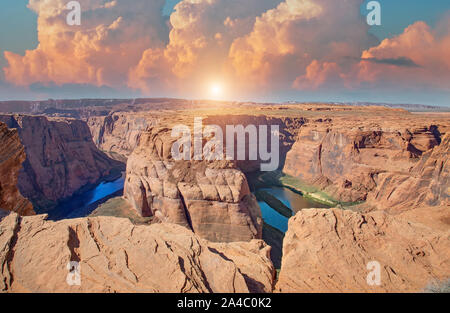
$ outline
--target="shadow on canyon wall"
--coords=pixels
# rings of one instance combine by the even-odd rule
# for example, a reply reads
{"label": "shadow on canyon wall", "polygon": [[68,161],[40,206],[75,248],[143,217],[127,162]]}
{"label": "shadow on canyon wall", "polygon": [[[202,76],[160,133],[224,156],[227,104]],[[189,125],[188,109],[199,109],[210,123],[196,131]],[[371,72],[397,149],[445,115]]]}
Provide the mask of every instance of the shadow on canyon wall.
{"label": "shadow on canyon wall", "polygon": [[91,189],[103,180],[111,180],[120,176],[126,165],[110,158],[95,146],[89,129],[86,122],[80,120],[57,118],[49,118],[42,116],[0,115],[0,121],[6,124],[9,128],[16,129],[25,150],[26,158],[20,171],[18,181],[18,187],[21,193],[32,202],[36,211],[42,213],[54,208],[63,200]]}

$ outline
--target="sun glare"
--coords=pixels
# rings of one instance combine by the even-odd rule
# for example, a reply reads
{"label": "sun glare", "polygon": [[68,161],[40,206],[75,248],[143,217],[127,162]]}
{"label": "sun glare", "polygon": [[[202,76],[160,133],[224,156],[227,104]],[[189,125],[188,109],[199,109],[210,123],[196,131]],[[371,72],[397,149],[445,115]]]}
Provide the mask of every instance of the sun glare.
{"label": "sun glare", "polygon": [[210,85],[210,96],[216,99],[216,98],[220,98],[223,94],[223,88],[221,84],[217,83],[214,83]]}

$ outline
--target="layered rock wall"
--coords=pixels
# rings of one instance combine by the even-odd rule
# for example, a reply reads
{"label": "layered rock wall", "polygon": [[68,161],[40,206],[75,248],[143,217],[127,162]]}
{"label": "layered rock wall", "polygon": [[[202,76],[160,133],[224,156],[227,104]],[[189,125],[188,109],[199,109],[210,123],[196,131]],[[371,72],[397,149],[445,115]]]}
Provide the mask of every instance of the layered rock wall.
{"label": "layered rock wall", "polygon": [[450,209],[450,181],[449,183],[450,171],[449,159],[450,151],[450,134],[445,134],[440,145],[424,153],[419,160],[408,173],[394,173],[390,172],[380,173],[377,178],[377,186],[375,190],[369,194],[368,203],[378,208],[393,211],[402,211],[423,206],[444,206]]}
{"label": "layered rock wall", "polygon": [[[250,137],[247,132],[244,138],[237,135],[234,136],[233,145],[235,149],[232,153],[234,155],[236,166],[240,168],[244,173],[256,172],[261,170],[261,164],[268,163],[268,160],[261,160],[261,153],[263,148],[260,144],[260,137],[265,135],[267,144],[267,153],[271,153],[272,142],[271,141],[271,133],[272,129],[278,129],[278,136],[279,140],[278,151],[272,152],[271,157],[277,157],[278,161],[278,169],[283,169],[287,153],[291,150],[292,146],[295,142],[296,137],[299,130],[307,120],[303,118],[279,117],[259,115],[211,115],[203,120],[204,126],[211,125],[216,125],[220,127],[224,136],[224,152],[227,152],[228,140],[227,127],[231,126],[233,130],[235,127],[242,126],[247,130],[249,126],[251,127],[255,126],[257,131],[257,136],[256,141],[250,142]],[[245,160],[239,160],[237,152],[238,141],[245,142]],[[250,158],[250,149],[257,153],[257,160],[251,160]],[[264,134],[262,126],[268,126]]]}
{"label": "layered rock wall", "polygon": [[87,123],[90,129],[94,142],[99,149],[107,153],[112,157],[125,161],[137,146],[140,137],[140,133],[148,128],[158,124],[158,119],[148,114],[116,113],[112,113],[107,116],[95,117],[91,117],[87,119]]}
{"label": "layered rock wall", "polygon": [[26,158],[19,176],[18,187],[22,194],[33,202],[36,207],[42,209],[54,206],[61,200],[73,195],[83,187],[97,182],[114,171],[119,172],[124,168],[124,164],[113,160],[97,149],[94,144],[87,124],[83,121],[70,119],[48,119],[44,117],[16,115],[0,115],[0,120],[10,127],[18,129],[19,136],[25,148]]}
{"label": "layered rock wall", "polygon": [[217,242],[248,241],[262,236],[262,221],[260,209],[255,198],[250,192],[245,175],[232,163],[224,161],[218,162],[196,161],[178,161],[174,162],[171,156],[171,148],[174,141],[168,128],[154,128],[149,131],[142,133],[140,143],[128,160],[124,196],[142,216],[154,215],[161,221],[179,224],[191,229],[200,236],[209,240]]}
{"label": "layered rock wall", "polygon": [[0,122],[0,209],[17,212],[21,215],[33,215],[34,211],[31,203],[23,197],[17,187],[19,172],[26,157],[24,148],[20,141],[17,130],[8,128],[5,124]]}
{"label": "layered rock wall", "polygon": [[367,200],[369,194],[382,184],[386,176],[404,175],[409,176],[413,174],[412,170],[423,156],[441,143],[441,134],[435,125],[403,127],[393,123],[390,128],[371,123],[351,122],[342,123],[329,121],[325,122],[310,122],[301,128],[297,139],[288,154],[283,172],[299,178],[306,183],[317,186],[338,200],[344,202],[354,202]]}

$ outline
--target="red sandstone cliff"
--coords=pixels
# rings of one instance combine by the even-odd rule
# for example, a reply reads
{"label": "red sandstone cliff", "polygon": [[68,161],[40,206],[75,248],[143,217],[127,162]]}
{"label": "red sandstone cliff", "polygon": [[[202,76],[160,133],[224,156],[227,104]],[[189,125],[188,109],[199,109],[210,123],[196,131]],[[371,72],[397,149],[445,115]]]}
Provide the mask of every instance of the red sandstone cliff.
{"label": "red sandstone cliff", "polygon": [[[368,200],[356,208],[364,213],[336,209],[326,210],[302,210],[289,221],[289,228],[284,239],[282,265],[277,288],[278,292],[422,292],[429,286],[448,283],[450,275],[450,245],[449,166],[450,134],[445,132],[450,124],[444,123],[441,127],[430,125],[424,127],[410,117],[389,122],[391,127],[378,127],[383,123],[382,119],[369,121],[379,130],[370,130],[359,122],[343,124],[310,125],[301,129],[299,137],[288,157],[285,170],[310,183],[316,184],[343,201]],[[369,285],[366,280],[369,273],[367,265],[371,260],[379,263],[381,278],[380,285]]]}
{"label": "red sandstone cliff", "polygon": [[154,126],[159,122],[153,115],[144,113],[135,114],[131,113],[112,113],[107,116],[91,117],[86,120],[92,134],[93,140],[99,149],[107,153],[112,157],[125,161],[137,146],[140,137],[140,133],[149,127]]}
{"label": "red sandstone cliff", "polygon": [[394,121],[388,126],[382,125],[380,120],[364,122],[356,120],[319,123],[311,122],[301,128],[297,139],[287,157],[283,171],[323,190],[342,202],[348,202],[365,201],[370,193],[383,183],[383,179],[387,176],[409,175],[420,159],[424,155],[440,143],[441,135],[436,127],[432,125],[405,126]]}
{"label": "red sandstone cliff", "polygon": [[368,202],[378,208],[393,211],[403,211],[422,206],[450,206],[450,185],[449,181],[450,171],[449,159],[450,143],[450,134],[446,134],[442,139],[440,145],[422,155],[420,159],[408,173],[393,173],[387,172],[379,174],[377,178],[377,186],[375,190],[369,194]]}
{"label": "red sandstone cliff", "polygon": [[0,209],[17,212],[21,215],[33,215],[34,213],[31,203],[21,195],[17,187],[19,172],[22,167],[22,163],[26,159],[24,148],[20,141],[17,130],[10,130],[5,124],[0,122]]}
{"label": "red sandstone cliff", "polygon": [[20,172],[18,184],[19,189],[23,195],[33,202],[36,207],[46,209],[54,205],[59,201],[72,195],[86,185],[93,184],[109,174],[122,168],[122,164],[109,158],[95,147],[88,127],[85,122],[71,119],[49,119],[45,117],[14,115],[0,115],[0,121],[6,123],[8,127],[18,129],[18,134],[25,148],[26,159]]}
{"label": "red sandstone cliff", "polygon": [[[289,228],[284,240],[282,266],[276,288],[277,292],[421,292],[430,284],[446,281],[450,275],[450,231],[435,229],[400,218],[395,217],[385,212],[380,211],[363,214],[344,210],[333,209],[329,210],[302,210],[289,221]],[[376,261],[380,266],[380,285],[367,284],[367,278],[371,270],[367,268],[368,262]]]}

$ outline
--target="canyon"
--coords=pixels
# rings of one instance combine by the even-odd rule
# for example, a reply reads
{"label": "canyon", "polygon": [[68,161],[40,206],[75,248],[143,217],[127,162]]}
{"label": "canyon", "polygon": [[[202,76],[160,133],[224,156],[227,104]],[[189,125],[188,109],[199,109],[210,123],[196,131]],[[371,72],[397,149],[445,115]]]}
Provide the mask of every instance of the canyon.
{"label": "canyon", "polygon": [[[36,110],[47,110],[47,116],[4,115],[0,118],[11,130],[4,127],[2,141],[13,143],[12,154],[3,152],[1,160],[14,160],[0,165],[2,176],[12,175],[17,177],[19,189],[14,189],[15,181],[0,191],[0,207],[20,214],[10,213],[1,219],[2,272],[3,291],[64,291],[219,292],[399,292],[422,291],[430,284],[444,282],[450,278],[450,225],[448,168],[450,117],[449,113],[415,114],[400,109],[323,104],[274,104],[228,103],[156,99],[152,102],[86,101],[82,105],[73,103],[50,109],[43,102],[35,106]],[[277,125],[280,129],[280,168],[275,172],[257,173],[262,161],[173,161],[170,148],[176,139],[171,136],[171,127],[181,124],[191,127],[195,117],[203,117],[203,125]],[[44,216],[26,217],[30,206],[25,197],[33,203],[55,202],[106,176],[127,162],[123,196],[129,208],[141,216],[151,218],[150,225],[135,225],[126,218],[90,217],[50,222]],[[259,188],[272,186],[287,188],[303,196],[327,204],[331,209],[294,209],[285,235],[274,232],[268,240],[263,234],[271,229],[265,225],[254,192]],[[82,268],[82,288],[60,284],[67,274],[66,263],[79,260]],[[367,263],[375,260],[381,264],[381,285],[373,286],[366,284]],[[36,164],[45,164],[52,170],[38,179],[26,174],[29,168],[40,168]],[[51,261],[33,259],[48,242],[53,243]],[[282,254],[277,278],[271,253],[278,245]],[[42,269],[42,276],[36,277],[22,261]],[[39,184],[40,188],[28,188],[24,181]],[[45,157],[32,157],[42,155],[43,142],[47,148]],[[152,266],[164,268],[159,275]],[[169,285],[165,275],[174,275]],[[58,270],[52,279],[50,268]],[[44,279],[50,279],[51,284],[45,286]],[[168,254],[169,262],[160,258]],[[23,108],[33,107],[25,102]]]}
{"label": "canyon", "polygon": [[36,210],[43,212],[54,207],[61,201],[72,196],[82,189],[94,185],[109,175],[118,175],[124,168],[123,164],[110,158],[96,148],[94,144],[87,124],[83,121],[66,118],[50,118],[43,116],[9,115],[0,115],[0,121],[6,124],[9,128],[16,129],[21,142],[24,147],[26,157],[18,178],[18,187],[21,193],[32,202]]}
{"label": "canyon", "polygon": [[[343,121],[337,120],[321,123],[309,123],[300,129],[298,139],[289,153],[283,171],[287,174],[297,177],[309,184],[314,185],[341,202],[352,202],[365,201],[371,192],[375,190],[377,186],[383,185],[382,180],[386,180],[386,176],[407,175],[414,173],[412,169],[423,155],[441,143],[443,134],[446,130],[444,125],[434,125],[430,123],[422,123],[404,118],[400,120],[391,120],[387,117],[384,121],[371,119],[364,121],[355,120],[349,125]],[[381,201],[375,201],[391,207],[393,203]],[[395,194],[390,193],[390,199],[395,198]]]}

